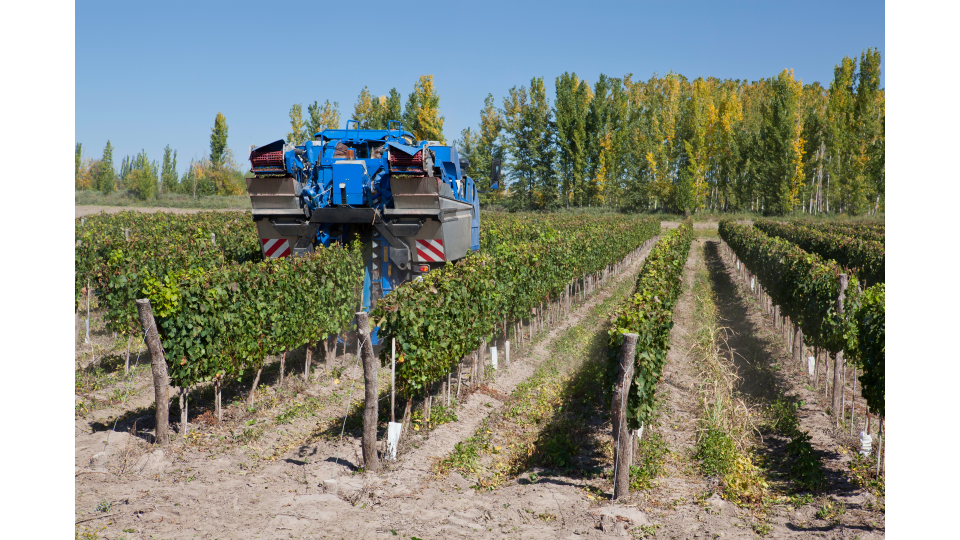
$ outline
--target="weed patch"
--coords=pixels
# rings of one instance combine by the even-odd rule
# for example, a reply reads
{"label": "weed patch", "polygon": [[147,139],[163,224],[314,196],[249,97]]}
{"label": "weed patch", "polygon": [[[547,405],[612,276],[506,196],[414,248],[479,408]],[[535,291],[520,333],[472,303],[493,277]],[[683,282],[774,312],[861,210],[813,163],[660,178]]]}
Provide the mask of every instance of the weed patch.
{"label": "weed patch", "polygon": [[653,487],[652,481],[663,474],[666,458],[669,453],[669,448],[661,434],[655,431],[645,431],[638,445],[637,455],[633,457],[636,464],[630,467],[630,490],[641,490]]}
{"label": "weed patch", "polygon": [[731,471],[737,454],[734,442],[724,431],[714,428],[708,428],[705,436],[697,443],[695,456],[700,462],[700,470],[704,475],[722,477]]}
{"label": "weed patch", "polygon": [[865,457],[858,452],[856,452],[848,463],[849,471],[852,481],[858,486],[866,489],[872,494],[879,499],[885,499],[885,478],[882,474],[877,477],[876,470],[876,463],[875,458]]}

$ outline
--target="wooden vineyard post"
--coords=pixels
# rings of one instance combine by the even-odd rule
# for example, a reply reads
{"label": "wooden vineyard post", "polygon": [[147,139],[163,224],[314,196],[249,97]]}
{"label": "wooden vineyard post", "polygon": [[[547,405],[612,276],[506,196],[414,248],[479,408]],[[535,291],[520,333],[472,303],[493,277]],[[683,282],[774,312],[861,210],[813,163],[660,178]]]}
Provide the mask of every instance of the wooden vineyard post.
{"label": "wooden vineyard post", "polygon": [[482,339],[480,348],[478,354],[479,358],[480,380],[485,380],[486,376],[485,364],[486,360],[485,355],[487,348],[487,343],[485,339]]}
{"label": "wooden vineyard post", "polygon": [[391,422],[395,422],[395,375],[396,357],[395,353],[396,345],[396,341],[394,337],[391,340]]}
{"label": "wooden vineyard post", "polygon": [[169,431],[168,426],[169,414],[168,379],[165,359],[163,351],[149,299],[137,299],[136,304],[140,321],[145,333],[145,340],[151,355],[151,364],[155,391],[156,427],[156,442],[162,446],[169,444]]}
{"label": "wooden vineyard post", "polygon": [[126,351],[124,371],[124,375],[128,375],[129,371],[130,348],[131,344],[132,336],[131,332],[128,336]]}
{"label": "wooden vineyard post", "polygon": [[[842,404],[843,390],[842,372],[844,363],[843,356],[843,351],[841,350],[834,355],[834,368],[833,387],[832,406],[835,418],[839,421],[843,414]],[[842,316],[844,312],[843,304],[845,297],[845,292],[848,282],[847,274],[839,274],[840,290],[837,301],[837,311]]]}
{"label": "wooden vineyard post", "polygon": [[879,477],[881,469],[883,434],[884,423],[884,418],[879,417],[878,433],[877,464],[876,474]]}
{"label": "wooden vineyard post", "polygon": [[796,362],[803,362],[802,337],[799,325],[797,321],[791,320],[793,328],[792,353],[792,359]]}
{"label": "wooden vineyard post", "polygon": [[613,499],[619,499],[629,494],[629,474],[632,461],[632,442],[633,433],[627,428],[626,409],[626,402],[634,372],[634,362],[636,346],[638,338],[637,334],[628,333],[623,335],[623,342],[620,354],[620,362],[617,382],[614,389],[611,410],[613,433],[613,439],[615,446],[615,467]]}
{"label": "wooden vineyard post", "polygon": [[218,425],[222,420],[222,400],[221,402],[222,394],[222,378],[218,376],[214,382],[215,392],[215,415],[217,419]]}
{"label": "wooden vineyard post", "polygon": [[86,324],[86,328],[85,343],[90,343],[90,298],[91,290],[90,285],[90,281],[88,278],[87,282],[86,293],[86,305],[87,311]]}
{"label": "wooden vineyard post", "polygon": [[179,403],[181,415],[180,430],[181,439],[186,434],[188,425],[188,399],[189,389],[181,387],[179,399]]}
{"label": "wooden vineyard post", "polygon": [[854,435],[855,415],[856,397],[857,375],[857,368],[855,364],[853,374],[853,386],[851,402],[851,418],[850,422],[851,426],[851,435]]}
{"label": "wooden vineyard post", "polygon": [[457,388],[457,393],[455,399],[459,400],[459,397],[463,381],[462,382],[462,377],[463,359],[458,364]]}
{"label": "wooden vineyard post", "polygon": [[411,418],[412,407],[413,401],[413,396],[408,397],[401,423],[401,439],[407,433],[409,426]]}
{"label": "wooden vineyard post", "polygon": [[[310,372],[312,360],[312,356],[313,348],[310,344],[306,347],[305,356],[304,379],[305,382],[309,382],[310,378]],[[326,339],[324,344],[326,349]],[[327,353],[326,356],[330,356]],[[282,369],[281,374],[282,376]]]}
{"label": "wooden vineyard post", "polygon": [[376,443],[378,414],[377,413],[378,397],[377,368],[371,340],[367,313],[361,311],[357,313],[357,330],[359,335],[365,382],[365,404],[363,418],[362,446],[363,452],[364,466],[367,471],[376,471],[379,467]]}
{"label": "wooden vineyard post", "polygon": [[255,402],[256,392],[264,367],[265,359],[260,362],[261,363],[257,371],[253,382],[252,387],[248,396],[248,403],[252,405]]}

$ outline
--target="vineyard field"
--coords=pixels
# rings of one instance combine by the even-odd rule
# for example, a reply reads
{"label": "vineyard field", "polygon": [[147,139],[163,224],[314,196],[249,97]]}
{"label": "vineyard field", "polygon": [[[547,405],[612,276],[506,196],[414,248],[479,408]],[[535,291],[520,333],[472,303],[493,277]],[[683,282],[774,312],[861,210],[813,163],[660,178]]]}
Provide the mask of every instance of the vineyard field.
{"label": "vineyard field", "polygon": [[[376,367],[376,437],[380,468],[366,471],[362,453],[365,378],[352,319],[362,267],[355,247],[324,249],[306,258],[263,261],[247,252],[249,215],[221,211],[223,215],[86,217],[77,230],[90,245],[75,269],[92,277],[92,344],[77,343],[77,519],[101,515],[87,508],[120,501],[131,491],[143,493],[131,512],[117,513],[106,529],[176,537],[182,527],[221,536],[266,526],[266,537],[367,532],[369,537],[469,537],[489,523],[485,536],[513,532],[544,539],[579,531],[588,537],[617,530],[688,535],[691,529],[737,535],[745,526],[787,539],[798,514],[760,501],[799,496],[804,481],[817,486],[820,499],[796,499],[796,510],[819,527],[873,520],[863,538],[883,538],[882,477],[853,457],[851,427],[861,428],[868,409],[875,442],[883,413],[883,283],[865,287],[856,270],[849,275],[844,317],[835,313],[843,266],[762,231],[763,224],[673,222],[623,215],[488,213],[483,216],[480,251],[397,288],[372,310],[370,319],[384,341]],[[142,295],[151,298],[170,374],[171,443],[153,446],[153,385],[135,314],[118,306]],[[616,439],[611,432],[611,406],[624,333],[639,335],[627,405],[626,425],[638,436],[631,454],[629,506],[612,503]],[[824,355],[842,352],[848,363],[841,370],[842,419],[836,419]],[[831,518],[823,509],[843,478],[863,478],[847,495],[847,513]],[[396,461],[388,460],[384,443],[392,419],[404,426]],[[817,355],[818,379],[808,378],[794,349],[795,334],[804,346],[800,355]],[[679,492],[705,494],[667,510],[649,501],[676,499]],[[133,333],[129,372],[124,374],[124,331]],[[170,224],[173,249],[155,232]],[[707,474],[707,462],[723,467],[729,461],[729,471]],[[725,362],[705,364],[712,346]],[[717,393],[724,380],[732,381],[729,393]],[[805,455],[806,477],[795,473]],[[85,290],[74,304],[86,309]],[[396,339],[395,371],[389,344]],[[716,397],[732,400],[729,410]],[[782,403],[806,403],[785,410]]]}

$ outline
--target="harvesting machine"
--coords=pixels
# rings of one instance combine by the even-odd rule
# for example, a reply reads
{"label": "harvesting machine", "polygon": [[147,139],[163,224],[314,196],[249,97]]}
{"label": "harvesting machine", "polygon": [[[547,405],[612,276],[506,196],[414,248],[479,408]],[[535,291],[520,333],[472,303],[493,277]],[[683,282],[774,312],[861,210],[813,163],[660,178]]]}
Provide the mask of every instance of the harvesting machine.
{"label": "harvesting machine", "polygon": [[[469,251],[479,249],[479,200],[474,180],[465,175],[466,160],[459,157],[456,148],[433,141],[418,141],[396,121],[390,121],[386,130],[360,129],[358,121],[348,120],[344,129],[326,129],[301,145],[288,144],[282,139],[266,145],[249,149],[252,177],[246,180],[264,258],[300,256],[322,246],[360,240],[365,266],[361,309],[368,311],[375,302],[404,282],[415,278],[437,267],[464,257]],[[492,189],[497,189],[501,163],[494,161],[491,172]]]}

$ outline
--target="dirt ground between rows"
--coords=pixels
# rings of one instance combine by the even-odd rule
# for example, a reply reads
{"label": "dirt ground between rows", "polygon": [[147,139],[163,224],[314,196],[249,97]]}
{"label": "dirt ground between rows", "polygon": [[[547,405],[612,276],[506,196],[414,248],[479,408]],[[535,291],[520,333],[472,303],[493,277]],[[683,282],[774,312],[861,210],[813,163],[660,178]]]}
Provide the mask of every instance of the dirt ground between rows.
{"label": "dirt ground between rows", "polygon": [[[868,509],[866,504],[877,502],[871,494],[852,485],[844,472],[853,440],[835,432],[831,421],[815,394],[806,388],[804,375],[790,365],[789,352],[782,346],[778,330],[774,332],[727,261],[721,258],[718,241],[699,238],[693,244],[684,271],[684,291],[675,311],[670,350],[660,390],[668,396],[666,411],[659,428],[674,454],[668,464],[668,471],[658,487],[638,495],[640,505],[658,525],[655,538],[758,538],[753,526],[758,522],[754,513],[724,500],[717,494],[717,481],[698,474],[688,457],[694,450],[697,414],[696,389],[699,380],[692,356],[692,335],[695,330],[692,285],[696,268],[705,265],[716,293],[720,322],[729,332],[727,355],[732,349],[740,382],[739,389],[749,402],[762,406],[781,393],[795,396],[806,404],[798,412],[802,430],[810,431],[814,448],[823,458],[828,485],[823,494],[800,506],[772,505],[768,517],[772,530],[763,538],[884,538],[884,513]],[[837,522],[817,518],[816,512],[828,497],[843,504],[846,511]],[[768,437],[760,442],[776,451],[783,443]]]}

